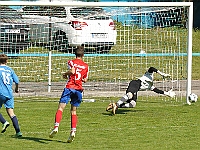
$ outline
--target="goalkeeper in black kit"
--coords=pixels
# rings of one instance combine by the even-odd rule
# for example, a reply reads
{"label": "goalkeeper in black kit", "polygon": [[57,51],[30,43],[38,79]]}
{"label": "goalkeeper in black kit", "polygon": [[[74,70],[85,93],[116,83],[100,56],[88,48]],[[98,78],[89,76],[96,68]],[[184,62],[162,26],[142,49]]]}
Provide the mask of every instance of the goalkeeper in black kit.
{"label": "goalkeeper in black kit", "polygon": [[150,67],[146,73],[141,77],[139,79],[130,81],[130,82],[126,91],[126,93],[121,99],[116,102],[118,103],[110,103],[106,109],[106,111],[112,109],[112,112],[114,116],[118,108],[132,108],[136,106],[137,96],[137,92],[139,91],[150,90],[155,92],[156,93],[165,95],[173,98],[176,95],[175,92],[172,91],[172,89],[168,91],[164,91],[157,88],[153,86],[153,74],[156,73],[160,74],[164,78],[170,77],[170,75],[168,74],[163,73],[157,69],[153,67]]}

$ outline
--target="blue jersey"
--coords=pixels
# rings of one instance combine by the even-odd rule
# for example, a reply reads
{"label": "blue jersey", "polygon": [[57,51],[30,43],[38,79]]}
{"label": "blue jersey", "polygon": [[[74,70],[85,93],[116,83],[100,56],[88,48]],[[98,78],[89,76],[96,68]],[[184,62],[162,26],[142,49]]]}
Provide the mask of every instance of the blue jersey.
{"label": "blue jersey", "polygon": [[17,76],[13,70],[14,69],[12,69],[9,67],[5,65],[0,65],[0,95],[4,96],[10,99],[11,98],[13,97],[13,89],[12,91],[13,82],[17,83],[18,85],[19,81],[19,80]]}

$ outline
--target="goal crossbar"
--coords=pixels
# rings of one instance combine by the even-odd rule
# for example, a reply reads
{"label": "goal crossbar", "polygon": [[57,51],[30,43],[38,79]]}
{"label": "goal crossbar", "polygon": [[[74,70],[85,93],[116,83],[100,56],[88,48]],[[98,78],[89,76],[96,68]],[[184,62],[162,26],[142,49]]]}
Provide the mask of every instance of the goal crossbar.
{"label": "goal crossbar", "polygon": [[185,6],[189,7],[193,5],[193,2],[68,2],[60,1],[54,2],[56,1],[51,2],[46,1],[28,2],[22,1],[24,2],[14,1],[6,1],[0,1],[0,5],[10,5],[12,4],[12,6],[37,6],[41,5],[52,6],[87,6],[105,6],[120,7],[141,6],[155,7],[172,6]]}

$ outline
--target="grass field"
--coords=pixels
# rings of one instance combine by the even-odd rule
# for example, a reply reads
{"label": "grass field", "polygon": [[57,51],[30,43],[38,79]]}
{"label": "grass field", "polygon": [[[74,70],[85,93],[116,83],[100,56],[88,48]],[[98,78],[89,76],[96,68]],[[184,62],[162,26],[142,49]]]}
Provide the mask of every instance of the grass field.
{"label": "grass field", "polygon": [[[46,150],[63,150],[67,149],[80,150],[134,150],[199,150],[200,144],[200,118],[199,120],[200,113],[199,109],[200,103],[198,102],[189,106],[179,102],[157,100],[156,102],[152,96],[148,100],[138,101],[136,109],[120,109],[115,116],[112,116],[110,112],[106,112],[105,109],[110,101],[114,101],[118,98],[95,98],[95,103],[89,103],[83,102],[78,110],[77,109],[79,120],[75,140],[71,143],[66,143],[70,129],[70,119],[69,104],[63,114],[63,118],[58,133],[55,138],[51,139],[48,137],[54,122],[54,117],[57,107],[58,98],[53,98],[28,97],[24,98],[15,98],[15,112],[18,117],[23,137],[19,138],[14,137],[15,132],[11,125],[4,134],[0,134],[1,150],[8,150],[12,149],[17,150],[39,150],[37,149]],[[6,115],[4,108],[2,108],[1,111],[9,122],[11,122]],[[139,99],[143,99],[140,96]]]}

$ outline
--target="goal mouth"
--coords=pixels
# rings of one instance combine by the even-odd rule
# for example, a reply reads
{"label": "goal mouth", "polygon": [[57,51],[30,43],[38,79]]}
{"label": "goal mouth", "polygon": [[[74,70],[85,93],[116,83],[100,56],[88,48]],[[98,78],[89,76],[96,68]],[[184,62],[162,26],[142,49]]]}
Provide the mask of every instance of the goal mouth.
{"label": "goal mouth", "polygon": [[[10,62],[15,68],[22,82],[48,82],[48,85],[52,85],[51,83],[59,82],[64,80],[58,74],[65,71],[66,67],[66,59],[71,59],[74,55],[74,47],[81,45],[92,48],[85,53],[85,58],[90,65],[91,72],[90,78],[95,84],[86,85],[86,89],[91,90],[101,90],[113,92],[113,89],[120,91],[124,91],[129,81],[137,77],[141,76],[148,67],[153,66],[171,75],[173,80],[178,82],[171,82],[178,95],[177,102],[185,100],[189,104],[188,97],[192,90],[192,56],[197,54],[192,54],[192,42],[193,2],[161,2],[157,3],[153,2],[58,2],[54,1],[50,2],[44,1],[31,2],[19,1],[1,1],[1,7],[12,8],[17,9],[17,12],[22,19],[18,19],[24,23],[20,30],[1,29],[8,33],[1,34],[1,52],[6,53],[10,56],[20,57],[20,62],[14,59]],[[6,36],[13,44],[16,38],[23,40],[28,42],[28,46],[25,46],[16,52],[17,46],[12,46],[13,51],[6,50],[11,44],[6,42]],[[155,86],[159,86],[163,90],[169,90],[170,85],[155,75]],[[83,12],[79,12],[74,9],[72,14],[65,8],[69,7],[78,7],[82,8]],[[80,17],[85,15],[90,12],[92,17]],[[47,86],[49,92],[53,90],[53,86]],[[7,25],[13,26],[7,17]],[[18,31],[22,32],[20,36],[16,35]],[[163,100],[170,101],[170,99],[162,97]],[[91,8],[95,13],[91,13]],[[68,23],[73,21],[73,25]],[[40,90],[45,90],[45,88],[40,88]],[[4,22],[0,19],[1,24]],[[25,34],[25,28],[27,29]]]}

